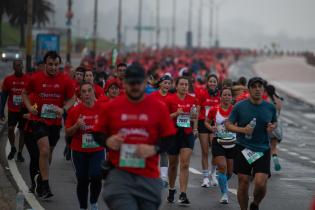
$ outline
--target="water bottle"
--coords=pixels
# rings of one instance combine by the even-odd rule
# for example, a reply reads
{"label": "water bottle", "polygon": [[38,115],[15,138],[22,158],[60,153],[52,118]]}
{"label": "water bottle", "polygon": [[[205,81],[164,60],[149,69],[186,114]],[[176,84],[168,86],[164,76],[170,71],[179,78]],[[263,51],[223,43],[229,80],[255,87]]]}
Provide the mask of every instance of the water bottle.
{"label": "water bottle", "polygon": [[189,116],[194,117],[197,115],[197,108],[195,104],[191,107],[190,114],[191,115]]}
{"label": "water bottle", "polygon": [[[249,122],[250,127],[254,129],[256,125],[256,118],[253,118],[250,122],[250,124]],[[246,134],[245,137],[247,139],[251,139],[252,137],[252,133],[250,134]]]}
{"label": "water bottle", "polygon": [[16,210],[24,210],[24,200],[25,198],[23,192],[18,192],[16,196]]}

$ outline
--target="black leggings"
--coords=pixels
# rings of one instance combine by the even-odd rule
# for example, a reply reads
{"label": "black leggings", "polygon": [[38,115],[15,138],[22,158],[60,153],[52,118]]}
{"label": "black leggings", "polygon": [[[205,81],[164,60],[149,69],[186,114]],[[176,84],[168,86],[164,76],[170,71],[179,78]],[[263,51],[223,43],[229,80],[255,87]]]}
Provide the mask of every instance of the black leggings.
{"label": "black leggings", "polygon": [[38,146],[35,139],[33,138],[32,133],[28,132],[25,131],[24,138],[25,144],[27,148],[30,158],[30,164],[29,169],[31,180],[32,185],[34,186],[34,179],[35,175],[39,173],[39,151]]}
{"label": "black leggings", "polygon": [[102,185],[102,178],[101,176],[98,176],[94,177],[77,177],[77,196],[79,201],[80,207],[81,208],[86,209],[88,204],[87,205],[87,201],[89,189],[90,187],[90,203],[93,204],[97,203],[98,198],[101,191]]}

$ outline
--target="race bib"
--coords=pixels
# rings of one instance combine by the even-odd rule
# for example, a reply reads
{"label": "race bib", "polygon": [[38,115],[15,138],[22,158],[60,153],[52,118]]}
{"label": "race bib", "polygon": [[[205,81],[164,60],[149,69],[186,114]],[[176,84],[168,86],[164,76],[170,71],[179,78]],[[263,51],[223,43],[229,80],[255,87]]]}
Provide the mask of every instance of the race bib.
{"label": "race bib", "polygon": [[20,95],[13,95],[13,104],[16,106],[20,106],[22,103],[22,96]]}
{"label": "race bib", "polygon": [[44,104],[42,107],[41,113],[41,117],[44,118],[52,119],[56,119],[55,105],[51,104]]}
{"label": "race bib", "polygon": [[246,148],[243,151],[242,149],[242,153],[245,158],[249,164],[252,164],[253,163],[264,155],[264,153],[262,152],[254,152]]}
{"label": "race bib", "polygon": [[177,121],[176,123],[178,127],[187,128],[189,128],[191,126],[190,123],[190,115],[180,115],[177,117]]}
{"label": "race bib", "polygon": [[99,147],[98,143],[94,141],[94,139],[92,135],[93,134],[83,134],[82,137],[82,148],[95,148]]}
{"label": "race bib", "polygon": [[207,117],[209,113],[211,107],[209,106],[205,106],[205,116]]}
{"label": "race bib", "polygon": [[122,144],[120,152],[120,157],[119,166],[122,167],[142,168],[145,168],[145,159],[137,157],[136,153],[137,145],[131,144]]}

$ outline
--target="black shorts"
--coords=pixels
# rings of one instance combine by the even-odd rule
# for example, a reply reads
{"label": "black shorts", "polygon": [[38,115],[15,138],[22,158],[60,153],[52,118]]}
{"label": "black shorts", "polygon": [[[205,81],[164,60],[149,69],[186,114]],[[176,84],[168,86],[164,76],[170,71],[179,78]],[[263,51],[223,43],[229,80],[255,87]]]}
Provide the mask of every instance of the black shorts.
{"label": "black shorts", "polygon": [[270,149],[264,152],[264,156],[260,158],[250,165],[245,158],[242,153],[243,148],[245,147],[238,145],[235,146],[236,150],[236,154],[234,160],[234,173],[237,174],[239,173],[251,176],[253,176],[257,173],[262,173],[266,174],[270,177],[271,176],[270,167]]}
{"label": "black shorts", "polygon": [[223,148],[223,146],[218,143],[216,138],[214,138],[214,140],[212,142],[212,153],[213,157],[222,156],[226,157],[228,159],[234,159],[235,157],[236,151],[235,147],[231,148]]}
{"label": "black shorts", "polygon": [[24,128],[25,123],[26,119],[23,119],[23,113],[19,111],[20,112],[16,112],[8,111],[8,127],[14,127],[18,125],[18,128]]}
{"label": "black shorts", "polygon": [[184,133],[184,130],[180,129],[179,129],[176,134],[176,138],[175,140],[168,150],[168,154],[171,155],[177,155],[179,154],[181,149],[185,148],[189,148],[189,149],[193,150],[194,146],[195,139],[193,134],[192,133],[188,134]]}
{"label": "black shorts", "polygon": [[198,133],[201,134],[210,134],[211,133],[210,130],[205,127],[204,120],[198,120]]}
{"label": "black shorts", "polygon": [[53,126],[49,126],[42,122],[38,122],[32,121],[31,124],[31,128],[33,132],[33,136],[36,141],[46,136],[48,136],[50,146],[53,147],[55,147],[60,137],[60,134],[61,126],[57,126],[55,125]]}

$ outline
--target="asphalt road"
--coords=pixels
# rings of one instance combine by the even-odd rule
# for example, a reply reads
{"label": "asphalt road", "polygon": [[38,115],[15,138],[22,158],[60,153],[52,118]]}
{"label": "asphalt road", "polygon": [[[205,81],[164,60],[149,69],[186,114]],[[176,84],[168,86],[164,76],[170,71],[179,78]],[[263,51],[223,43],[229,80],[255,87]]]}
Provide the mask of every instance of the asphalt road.
{"label": "asphalt road", "polygon": [[[305,210],[309,209],[311,199],[315,190],[315,144],[314,140],[315,108],[308,105],[290,98],[283,94],[281,95],[285,98],[283,111],[284,131],[284,139],[280,146],[279,156],[282,166],[282,172],[272,172],[272,176],[268,182],[268,188],[267,195],[259,209],[281,210],[283,209],[292,210]],[[75,192],[75,178],[73,168],[71,162],[65,161],[62,154],[64,146],[64,140],[62,136],[59,142],[56,149],[51,167],[51,176],[50,181],[52,190],[55,195],[52,201],[46,202],[40,201],[41,205],[46,209],[78,209],[79,207]],[[183,208],[188,210],[225,209],[239,209],[236,198],[236,189],[237,183],[236,176],[233,176],[229,184],[230,191],[229,195],[230,199],[230,203],[226,205],[219,204],[220,193],[218,187],[213,187],[206,189],[200,187],[201,181],[201,175],[197,173],[201,171],[201,155],[199,142],[197,140],[191,162],[192,169],[190,174],[188,196],[192,204],[191,207]],[[231,76],[236,78],[242,75],[249,77],[253,75],[251,65],[256,62],[256,59],[248,58],[239,63],[232,68]],[[18,163],[19,170],[28,185],[30,182],[28,172],[28,156],[26,150],[24,150],[24,155],[27,159],[25,163]],[[183,209],[175,204],[162,203],[161,210],[179,209]],[[100,209],[107,209],[100,197],[99,202]],[[163,192],[165,198],[168,190],[167,189]]]}

